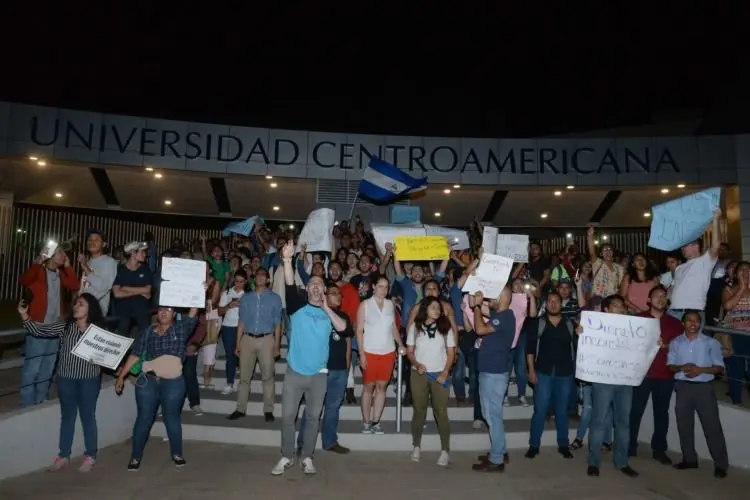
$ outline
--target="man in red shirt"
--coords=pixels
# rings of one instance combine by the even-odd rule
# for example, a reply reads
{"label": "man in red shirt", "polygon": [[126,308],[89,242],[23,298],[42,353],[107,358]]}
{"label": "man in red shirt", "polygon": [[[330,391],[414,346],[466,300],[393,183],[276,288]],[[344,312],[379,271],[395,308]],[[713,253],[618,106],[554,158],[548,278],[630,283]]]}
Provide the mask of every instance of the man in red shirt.
{"label": "man in red shirt", "polygon": [[667,368],[667,355],[670,341],[681,335],[684,329],[682,323],[666,313],[668,300],[666,287],[659,285],[650,290],[649,299],[650,310],[639,316],[660,319],[662,345],[659,349],[646,376],[640,386],[634,387],[630,419],[630,435],[629,456],[636,456],[637,452],[638,438],[641,420],[650,395],[652,399],[654,430],[651,441],[652,457],[664,465],[670,465],[672,461],[667,454],[667,436],[669,424],[669,412],[671,396],[674,388],[674,374]]}

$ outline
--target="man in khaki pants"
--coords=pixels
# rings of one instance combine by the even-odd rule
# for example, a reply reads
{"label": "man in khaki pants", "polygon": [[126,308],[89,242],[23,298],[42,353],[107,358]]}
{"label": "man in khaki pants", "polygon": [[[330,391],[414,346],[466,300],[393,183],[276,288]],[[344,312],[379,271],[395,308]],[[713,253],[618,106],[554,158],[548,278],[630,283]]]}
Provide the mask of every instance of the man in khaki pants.
{"label": "man in khaki pants", "polygon": [[240,300],[236,351],[240,364],[240,383],[238,393],[237,409],[227,418],[235,420],[245,415],[251,386],[251,381],[254,374],[256,361],[259,363],[262,381],[264,414],[266,422],[274,422],[275,376],[275,360],[280,354],[282,302],[280,296],[268,288],[268,272],[262,267],[255,272],[255,290],[244,294]]}

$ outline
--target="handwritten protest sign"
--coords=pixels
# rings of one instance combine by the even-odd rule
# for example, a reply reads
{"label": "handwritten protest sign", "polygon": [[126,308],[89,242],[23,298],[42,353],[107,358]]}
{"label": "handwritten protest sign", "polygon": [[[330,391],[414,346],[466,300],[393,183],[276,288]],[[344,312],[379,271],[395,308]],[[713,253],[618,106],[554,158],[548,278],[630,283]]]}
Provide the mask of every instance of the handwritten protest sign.
{"label": "handwritten protest sign", "polygon": [[659,348],[660,324],[657,319],[623,315],[584,311],[581,320],[582,332],[578,341],[576,369],[576,378],[589,382],[633,386],[640,385],[647,373]]}
{"label": "handwritten protest sign", "polygon": [[189,308],[205,308],[205,294],[204,283],[206,279],[206,262],[189,259],[163,257],[162,262],[162,281],[159,291],[159,305],[168,307]]}
{"label": "handwritten protest sign", "polygon": [[445,237],[439,236],[395,236],[396,252],[396,258],[401,261],[415,261],[444,260],[448,258],[450,253]]}
{"label": "handwritten protest sign", "polygon": [[112,370],[117,369],[123,358],[135,340],[118,335],[98,327],[94,325],[90,325],[81,338],[72,349],[72,354],[87,361]]}
{"label": "handwritten protest sign", "polygon": [[408,225],[404,224],[398,225],[371,223],[372,233],[379,251],[381,254],[385,254],[385,244],[389,242],[393,244],[396,236],[426,236],[424,226],[412,224]]}
{"label": "handwritten protest sign", "polygon": [[529,235],[497,234],[496,249],[494,253],[511,259],[515,262],[526,263],[528,262],[528,257]]}
{"label": "handwritten protest sign", "polygon": [[492,254],[497,254],[496,249],[497,246],[498,228],[490,226],[484,226],[483,233],[482,248],[484,252]]}
{"label": "handwritten protest sign", "polygon": [[469,276],[462,289],[462,291],[473,294],[480,290],[487,299],[496,299],[506,285],[512,269],[513,261],[505,257],[486,253],[483,253],[480,263],[474,275]]}
{"label": "handwritten protest sign", "polygon": [[464,250],[470,248],[470,245],[468,235],[466,231],[459,230],[440,226],[424,225],[426,236],[441,236],[448,239],[450,244],[451,250]]}
{"label": "handwritten protest sign", "polygon": [[306,244],[308,252],[334,252],[332,236],[335,220],[335,214],[334,210],[326,208],[322,208],[313,211],[309,214],[298,240],[297,252],[299,252],[301,245]]}
{"label": "handwritten protest sign", "polygon": [[649,246],[664,251],[669,251],[677,249],[700,238],[712,220],[714,211],[719,207],[721,188],[712,188],[676,199],[653,207]]}
{"label": "handwritten protest sign", "polygon": [[391,224],[419,224],[421,220],[420,206],[411,206],[395,205],[391,207]]}

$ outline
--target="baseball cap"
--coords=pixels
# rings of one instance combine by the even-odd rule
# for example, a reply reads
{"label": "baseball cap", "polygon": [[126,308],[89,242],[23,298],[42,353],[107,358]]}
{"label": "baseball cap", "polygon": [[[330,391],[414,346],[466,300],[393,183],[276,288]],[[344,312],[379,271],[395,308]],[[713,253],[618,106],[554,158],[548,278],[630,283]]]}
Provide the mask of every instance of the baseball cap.
{"label": "baseball cap", "polygon": [[125,245],[124,252],[127,254],[133,253],[141,250],[145,250],[148,248],[148,244],[146,242],[134,241]]}

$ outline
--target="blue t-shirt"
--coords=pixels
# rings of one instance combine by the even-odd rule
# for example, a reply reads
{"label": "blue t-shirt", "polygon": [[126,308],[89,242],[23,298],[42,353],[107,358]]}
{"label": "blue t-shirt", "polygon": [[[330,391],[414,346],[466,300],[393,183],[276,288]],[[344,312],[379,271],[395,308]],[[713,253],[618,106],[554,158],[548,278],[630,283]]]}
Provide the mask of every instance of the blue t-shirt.
{"label": "blue t-shirt", "polygon": [[288,365],[295,372],[304,376],[309,376],[317,374],[327,367],[329,355],[329,339],[331,335],[332,323],[327,313],[318,307],[309,304],[294,312],[290,318],[291,324],[291,332],[288,356]]}
{"label": "blue t-shirt", "polygon": [[500,312],[491,311],[490,316],[490,324],[495,331],[490,334],[481,336],[482,341],[477,353],[477,364],[478,372],[499,374],[509,372],[511,363],[511,349],[515,335],[515,317],[512,309]]}

